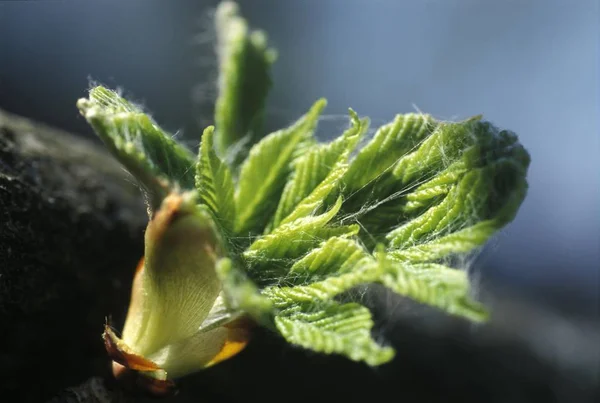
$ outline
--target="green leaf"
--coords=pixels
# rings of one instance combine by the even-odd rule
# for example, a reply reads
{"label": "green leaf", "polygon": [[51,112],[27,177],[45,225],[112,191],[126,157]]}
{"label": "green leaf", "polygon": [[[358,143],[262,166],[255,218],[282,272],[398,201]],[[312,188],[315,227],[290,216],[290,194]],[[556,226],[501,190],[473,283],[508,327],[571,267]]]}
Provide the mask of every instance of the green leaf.
{"label": "green leaf", "polygon": [[406,248],[390,249],[389,256],[400,261],[423,262],[438,260],[451,254],[467,253],[483,244],[502,227],[512,220],[525,196],[526,190],[526,182],[523,180],[522,186],[513,193],[510,199],[507,199],[505,207],[501,210],[495,218],[485,220],[454,232],[447,235],[432,238],[419,244]]}
{"label": "green leaf", "polygon": [[380,278],[380,274],[377,265],[367,258],[360,262],[360,266],[357,265],[354,271],[329,277],[323,280],[306,285],[302,285],[286,287],[271,287],[265,290],[265,294],[279,307],[281,301],[312,302],[317,300],[328,301],[339,295],[360,285],[375,282]]}
{"label": "green leaf", "polygon": [[[341,176],[345,174],[347,165],[343,164],[347,159],[368,127],[368,120],[360,120],[354,111],[350,109],[351,126],[340,137],[328,144],[316,144],[309,148],[294,164],[291,178],[286,184],[271,227],[275,228],[282,223],[289,222],[306,215],[322,203],[332,189],[337,186]],[[301,202],[305,205],[300,209],[296,208]],[[314,191],[321,184],[320,190]],[[290,215],[295,210],[296,214]]]}
{"label": "green leaf", "polygon": [[[290,268],[289,273],[278,285],[266,288],[263,292],[277,307],[282,308],[292,301],[296,303],[309,303],[318,300],[327,301],[359,285],[378,281],[382,274],[379,265],[371,255],[354,240],[340,237],[334,237],[326,241],[318,248],[314,249],[296,263]],[[288,286],[281,286],[286,283],[294,285]]]}
{"label": "green leaf", "polygon": [[[371,247],[380,242],[388,243],[398,258],[410,247],[410,259],[416,258],[420,249],[428,255],[427,260],[433,260],[451,253],[452,247],[451,242],[462,242],[455,245],[455,253],[464,253],[485,242],[488,237],[512,219],[524,196],[527,185],[525,179],[529,158],[513,133],[502,131],[476,117],[459,123],[437,123],[433,132],[408,153],[399,158],[390,172],[368,184],[355,193],[347,194],[342,213],[342,222],[358,221],[365,230],[361,232],[363,242]],[[422,247],[435,239],[437,243],[428,248]],[[455,231],[457,236],[441,240]],[[475,225],[486,221],[486,225]]]}
{"label": "green leaf", "polygon": [[493,134],[486,129],[490,124],[480,122],[481,117],[477,116],[462,122],[439,123],[432,135],[428,137],[412,152],[402,157],[394,167],[393,172],[395,177],[401,184],[406,185],[415,181],[420,182],[424,179],[430,179],[450,165],[456,160],[467,150],[474,145],[487,143],[492,140]]}
{"label": "green leaf", "polygon": [[365,264],[365,259],[372,259],[365,249],[354,240],[352,239],[337,237],[333,237],[322,243],[319,247],[314,249],[295,263],[290,269],[289,274],[286,279],[287,283],[299,284],[303,284],[325,278],[332,275],[347,273],[351,272],[362,264]]}
{"label": "green leaf", "polygon": [[[392,123],[380,127],[367,145],[351,157],[369,123],[350,110],[351,125],[340,137],[326,144],[318,144],[313,134],[326,101],[317,101],[307,114],[290,127],[264,137],[261,129],[274,54],[262,32],[251,32],[234,3],[224,1],[218,8],[216,18],[219,65],[219,95],[215,109],[216,132],[212,126],[205,130],[196,167],[191,155],[138,108],[112,91],[99,87],[91,89],[89,99],[80,100],[77,105],[113,154],[142,184],[154,213],[147,230],[144,264],[137,270],[130,309],[121,341],[108,329],[108,340],[122,345],[122,352],[141,353],[147,369],[158,365],[160,378],[179,376],[213,364],[239,351],[247,340],[247,328],[235,319],[246,313],[265,326],[274,327],[291,343],[320,352],[340,354],[373,366],[392,360],[394,349],[378,345],[371,336],[373,321],[367,308],[355,302],[361,297],[351,289],[374,282],[410,299],[474,321],[486,320],[487,314],[483,306],[470,297],[467,273],[443,265],[455,254],[469,253],[513,218],[527,191],[526,174],[530,158],[513,133],[500,130],[476,117],[457,123],[440,122],[425,114],[397,115]],[[231,335],[226,323],[238,326]]]}
{"label": "green leaf", "polygon": [[373,323],[369,310],[356,303],[339,304],[335,302],[321,303],[294,304],[275,317],[275,323],[278,330],[288,342],[309,349],[327,354],[341,354],[355,361],[363,361],[370,365],[379,365],[389,361],[393,358],[394,352],[392,348],[379,346],[371,337],[371,330]]}
{"label": "green leaf", "polygon": [[223,258],[218,261],[216,267],[217,274],[222,284],[223,291],[225,296],[226,305],[232,310],[237,311],[243,311],[248,313],[256,320],[261,323],[266,324],[270,323],[273,309],[271,301],[261,294],[256,286],[247,276],[243,271],[228,258]]}
{"label": "green leaf", "polygon": [[[217,51],[219,62],[219,94],[215,108],[215,123],[217,128],[216,143],[217,150],[221,155],[225,155],[233,145],[244,138],[249,147],[256,142],[264,133],[261,133],[266,97],[271,86],[270,69],[276,58],[276,52],[267,46],[266,35],[261,31],[250,31],[246,22],[239,14],[238,6],[232,2],[224,1],[217,7],[216,17]],[[236,156],[235,160],[241,160],[243,156]]]}
{"label": "green leaf", "polygon": [[[269,298],[277,308],[282,309],[293,303],[307,303],[331,300],[337,296],[360,285],[371,283],[380,283],[397,293],[425,304],[439,308],[451,314],[465,317],[472,320],[479,321],[486,319],[486,312],[480,304],[469,298],[469,283],[465,272],[449,268],[439,264],[414,264],[406,262],[397,262],[387,257],[384,251],[377,252],[378,260],[369,254],[354,240],[341,238],[332,238],[295,263],[282,283],[263,289],[263,294]],[[283,283],[291,286],[282,286]]]}
{"label": "green leaf", "polygon": [[249,156],[242,165],[239,180],[239,185],[235,196],[237,217],[235,231],[239,235],[245,236],[261,233],[267,224],[277,205],[291,168],[292,163],[300,144],[310,140],[317,123],[319,116],[326,104],[325,100],[319,100],[313,106],[308,113],[290,127],[271,134],[252,147]]}
{"label": "green leaf", "polygon": [[[397,259],[415,262],[436,260],[452,253],[465,253],[486,242],[491,235],[513,219],[526,193],[527,185],[525,177],[529,161],[529,156],[513,134],[505,131],[500,132],[488,123],[476,122],[471,135],[475,140],[475,144],[464,151],[459,160],[454,162],[431,180],[417,188],[406,200],[427,207],[424,211],[388,234],[389,247],[394,252],[390,255]],[[420,164],[428,164],[425,160]]]}
{"label": "green leaf", "polygon": [[[306,249],[298,245],[302,239],[310,245],[314,244],[314,234],[326,226],[337,213],[342,205],[342,199],[338,197],[338,200],[332,208],[324,214],[302,218],[288,224],[279,227],[271,233],[258,239],[244,252],[244,256],[250,260],[257,258],[282,258],[290,253],[297,255],[303,253],[297,248]],[[295,240],[294,244],[289,242]]]}
{"label": "green leaf", "polygon": [[414,211],[414,215],[421,214],[425,207],[429,207],[441,198],[445,196],[451,191],[452,187],[468,170],[464,161],[459,160],[441,172],[432,179],[422,184],[406,193],[406,203],[401,206],[401,211],[404,216],[410,216]]}
{"label": "green leaf", "polygon": [[178,187],[182,189],[194,189],[193,157],[188,150],[173,140],[170,135],[165,132],[147,115],[138,108],[121,97],[115,92],[100,86],[90,90],[89,99],[80,99],[77,104],[81,113],[91,125],[109,150],[140,183],[143,187],[151,210],[157,209],[172,187]]}
{"label": "green leaf", "polygon": [[340,209],[342,202],[341,197],[330,210],[320,215],[302,218],[288,224],[282,225],[271,233],[256,240],[243,254],[250,267],[252,277],[261,284],[267,283],[273,280],[277,280],[276,276],[288,271],[294,260],[305,254],[323,241],[335,236],[351,236],[357,234],[359,229],[357,226],[335,226],[327,225]]}
{"label": "green leaf", "polygon": [[326,197],[337,187],[346,170],[348,165],[340,160],[326,178],[307,196],[298,204],[296,206],[293,211],[282,220],[278,225],[284,225],[305,217],[315,214],[320,206],[322,206]]}
{"label": "green leaf", "polygon": [[[368,201],[363,198],[374,192],[380,193],[379,189],[367,188],[369,184],[374,185],[385,180],[391,173],[398,160],[413,149],[433,132],[437,123],[430,115],[412,114],[397,115],[393,122],[379,128],[371,141],[363,147],[351,164],[350,168],[344,178],[344,182],[346,186],[346,196],[353,196],[352,205],[356,211]],[[353,195],[362,190],[363,194]],[[375,194],[383,198],[384,195]]]}
{"label": "green leaf", "polygon": [[211,211],[214,215],[217,221],[228,234],[232,233],[235,220],[235,211],[234,188],[232,177],[228,166],[221,161],[214,150],[213,143],[213,135],[214,129],[211,125],[203,133],[198,162],[196,168],[196,186],[200,199]]}
{"label": "green leaf", "polygon": [[473,321],[479,322],[487,319],[488,315],[484,307],[469,297],[469,282],[465,272],[436,264],[415,264],[395,262],[380,254],[378,261],[384,274],[380,278],[379,282],[399,294],[410,298],[419,302],[439,308],[451,314],[464,317]]}

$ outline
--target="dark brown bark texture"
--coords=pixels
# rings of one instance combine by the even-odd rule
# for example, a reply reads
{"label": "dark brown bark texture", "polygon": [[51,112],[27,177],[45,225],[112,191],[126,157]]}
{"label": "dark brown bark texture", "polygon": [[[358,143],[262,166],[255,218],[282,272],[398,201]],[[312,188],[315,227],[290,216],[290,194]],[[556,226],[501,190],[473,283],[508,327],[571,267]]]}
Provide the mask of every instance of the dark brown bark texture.
{"label": "dark brown bark texture", "polygon": [[100,147],[71,135],[0,111],[0,341],[0,383],[3,395],[19,396],[15,401],[43,401],[65,387],[85,381],[89,376],[107,374],[108,366],[103,351],[101,333],[107,314],[122,316],[127,305],[129,284],[134,269],[143,252],[143,231],[147,218],[139,192],[119,165]]}
{"label": "dark brown bark texture", "polygon": [[[117,163],[100,147],[68,134],[0,112],[0,402],[119,403],[148,400],[125,392],[111,380],[108,360],[100,337],[106,316],[113,314],[115,326],[121,326],[127,306],[132,275],[143,250],[143,231],[147,218],[138,190]],[[180,394],[164,402],[369,402],[373,401],[490,403],[543,402],[583,403],[600,401],[598,386],[600,375],[600,332],[596,318],[567,318],[539,306],[491,294],[484,297],[494,313],[491,325],[476,326],[377,289],[367,294],[367,303],[375,308],[378,333],[398,350],[394,362],[374,369],[341,357],[306,352],[288,345],[268,331],[259,330],[247,349],[233,359],[179,381]]]}

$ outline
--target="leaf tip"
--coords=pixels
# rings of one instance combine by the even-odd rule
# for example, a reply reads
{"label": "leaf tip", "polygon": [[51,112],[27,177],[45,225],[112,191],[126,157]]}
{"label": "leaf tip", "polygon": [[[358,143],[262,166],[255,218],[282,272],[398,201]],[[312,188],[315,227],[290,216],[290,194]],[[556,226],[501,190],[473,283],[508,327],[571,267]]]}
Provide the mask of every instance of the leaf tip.
{"label": "leaf tip", "polygon": [[327,99],[323,97],[319,99],[313,104],[313,105],[310,112],[312,113],[319,114],[322,112],[327,105]]}
{"label": "leaf tip", "polygon": [[212,125],[208,126],[203,130],[202,138],[202,141],[205,141],[205,139],[211,139],[207,141],[211,141],[215,130],[215,127]]}

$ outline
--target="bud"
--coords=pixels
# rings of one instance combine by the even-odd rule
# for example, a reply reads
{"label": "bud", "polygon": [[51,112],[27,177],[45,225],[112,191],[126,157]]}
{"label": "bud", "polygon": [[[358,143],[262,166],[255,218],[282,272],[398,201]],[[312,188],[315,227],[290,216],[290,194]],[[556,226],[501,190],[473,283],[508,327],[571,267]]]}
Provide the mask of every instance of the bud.
{"label": "bud", "polygon": [[170,394],[174,389],[173,379],[215,364],[236,354],[245,347],[249,334],[247,324],[240,319],[240,314],[227,309],[221,296],[221,283],[215,270],[216,263],[225,253],[211,214],[201,206],[197,206],[192,193],[171,193],[164,201],[149,223],[145,236],[145,255],[138,267],[133,282],[131,300],[121,339],[107,325],[103,336],[106,348],[113,361],[113,374],[120,379],[136,379],[136,383],[155,395]]}

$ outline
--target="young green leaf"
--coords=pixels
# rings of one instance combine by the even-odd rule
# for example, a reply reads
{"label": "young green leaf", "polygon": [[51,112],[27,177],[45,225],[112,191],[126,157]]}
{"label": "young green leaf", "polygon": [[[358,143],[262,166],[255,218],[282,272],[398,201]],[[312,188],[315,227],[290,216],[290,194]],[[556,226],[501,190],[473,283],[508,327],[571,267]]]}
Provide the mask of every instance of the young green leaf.
{"label": "young green leaf", "polygon": [[[364,229],[362,241],[371,246],[379,242],[389,242],[391,248],[400,253],[408,247],[420,248],[426,243],[501,215],[503,219],[494,219],[495,225],[473,227],[480,230],[456,236],[470,242],[470,247],[465,243],[455,252],[465,252],[482,243],[494,232],[512,219],[525,193],[526,183],[524,178],[530,158],[513,134],[499,130],[476,117],[463,122],[435,124],[435,130],[413,150],[399,159],[389,174],[385,173],[385,180],[374,181],[355,193],[347,195],[343,215],[346,220],[358,220]],[[443,256],[442,248],[437,248],[438,255]]]}
{"label": "young green leaf", "polygon": [[[245,20],[239,16],[238,6],[232,2],[224,1],[217,7],[216,17],[217,51],[219,62],[219,96],[215,105],[216,145],[219,154],[225,155],[235,143],[244,140],[250,146],[260,139],[266,98],[269,89],[271,85],[270,70],[272,64],[276,58],[276,52],[272,49],[267,47],[266,35],[260,31],[250,31]],[[238,161],[244,158],[242,154],[233,158]]]}
{"label": "young green leaf", "polygon": [[465,272],[449,268],[439,264],[417,264],[396,262],[386,256],[384,251],[377,252],[378,259],[369,254],[353,239],[331,238],[299,260],[292,266],[284,280],[291,286],[276,285],[265,288],[262,292],[280,309],[292,303],[310,303],[318,300],[327,301],[362,284],[379,283],[402,295],[422,303],[437,307],[449,313],[478,321],[486,319],[486,313],[480,305],[469,298],[469,283]]}
{"label": "young green leaf", "polygon": [[415,264],[396,262],[387,258],[384,254],[380,254],[378,261],[383,273],[379,282],[399,294],[410,298],[419,302],[439,308],[451,314],[464,317],[473,321],[479,322],[487,319],[488,315],[483,306],[469,297],[469,283],[465,272],[436,264]]}
{"label": "young green leaf", "polygon": [[[290,179],[286,184],[271,226],[274,229],[284,221],[288,222],[305,215],[307,210],[310,211],[325,200],[329,193],[338,183],[340,179],[340,175],[344,175],[346,171],[344,164],[362,136],[368,128],[368,119],[360,120],[354,111],[350,109],[351,126],[340,137],[328,144],[315,144],[307,150],[294,162],[293,171]],[[306,197],[313,193],[312,200],[305,200],[303,209],[294,215],[289,216]],[[322,185],[320,191],[315,193],[314,189],[325,181],[328,183]]]}
{"label": "young green leaf", "polygon": [[[474,144],[462,152],[459,160],[454,162],[427,183],[418,187],[408,201],[417,202],[424,206],[430,201],[428,208],[413,218],[408,215],[411,219],[396,229],[392,230],[386,237],[395,258],[413,261],[429,261],[441,258],[450,253],[465,253],[482,244],[496,231],[513,219],[515,214],[525,195],[527,187],[525,176],[530,157],[516,141],[516,136],[506,131],[500,132],[488,123],[477,122],[472,133]],[[403,176],[411,176],[405,170]],[[420,164],[428,164],[425,156],[425,161]]]}
{"label": "young green leaf", "polygon": [[506,203],[504,207],[498,211],[495,217],[473,224],[444,236],[432,237],[425,242],[405,248],[390,249],[389,256],[397,260],[403,261],[420,262],[434,261],[452,254],[465,254],[482,245],[495,233],[514,218],[518,208],[525,196],[527,186],[524,178],[521,184],[514,191],[509,198],[505,199]]}
{"label": "young green leaf", "polygon": [[436,127],[437,123],[431,116],[420,114],[407,114],[403,115],[397,115],[393,122],[379,128],[371,141],[363,147],[351,164],[344,178],[344,182],[346,186],[346,196],[362,191],[360,195],[353,195],[351,203],[347,205],[346,209],[353,207],[354,212],[365,204],[364,197],[374,193],[379,196],[380,191],[375,185],[381,182],[385,183],[399,159],[412,150],[433,132]]}
{"label": "young green leaf", "polygon": [[194,185],[193,157],[189,151],[177,143],[152,120],[149,116],[114,92],[100,86],[90,90],[88,99],[80,99],[77,104],[81,113],[91,125],[110,151],[140,183],[143,187],[151,210],[157,209],[172,187],[178,187],[182,189],[192,189]]}
{"label": "young green leaf", "polygon": [[222,161],[218,157],[214,149],[213,142],[213,136],[214,128],[210,125],[204,132],[202,139],[196,171],[196,186],[201,202],[205,204],[213,213],[217,221],[227,233],[232,233],[235,220],[235,210],[234,187],[231,173],[228,166]]}
{"label": "young green leaf", "polygon": [[[443,265],[452,255],[469,253],[513,218],[528,189],[525,178],[530,158],[513,133],[500,130],[476,117],[457,123],[440,122],[425,114],[402,114],[376,132],[372,140],[352,158],[352,154],[368,124],[351,111],[351,125],[342,136],[327,144],[319,144],[312,135],[326,101],[320,100],[292,126],[262,138],[261,127],[266,95],[270,84],[269,71],[275,57],[262,32],[250,32],[235,3],[223,2],[216,11],[219,65],[219,96],[215,110],[216,133],[211,126],[205,130],[195,171],[191,156],[136,107],[111,91],[98,87],[77,105],[111,151],[145,188],[152,208],[162,207],[153,216],[146,232],[146,256],[135,277],[131,305],[121,341],[108,327],[104,338],[118,374],[124,368],[152,377],[151,386],[172,387],[170,379],[217,363],[241,351],[249,340],[248,322],[241,318],[246,314],[263,325],[276,329],[290,342],[319,352],[340,354],[374,366],[391,360],[394,349],[377,344],[371,336],[372,320],[369,310],[358,303],[359,293],[350,292],[358,286],[376,283],[410,299],[477,322],[488,318],[483,306],[470,297],[467,273]],[[193,189],[195,180],[195,192],[170,192],[171,188]]]}
{"label": "young green leaf", "polygon": [[338,187],[340,181],[347,169],[348,164],[341,160],[336,165],[324,180],[315,187],[312,192],[297,204],[292,212],[283,219],[278,225],[284,225],[305,217],[307,217],[316,213],[319,207],[323,205],[324,201],[331,192]]}
{"label": "young green leaf", "polygon": [[317,281],[307,285],[301,285],[285,287],[278,286],[267,288],[264,293],[277,305],[283,300],[292,300],[296,302],[313,302],[318,300],[325,301],[331,300],[335,297],[360,285],[375,282],[380,278],[381,274],[377,265],[372,259],[366,258],[356,265],[353,271],[337,275],[332,275],[323,280]]}
{"label": "young green leaf", "polygon": [[340,209],[342,202],[341,197],[332,208],[321,215],[302,218],[288,224],[282,225],[271,233],[256,240],[242,255],[251,266],[250,270],[254,277],[260,276],[269,281],[274,273],[280,274],[287,271],[295,259],[300,257],[323,241],[334,236],[349,236],[354,235],[359,231],[357,226],[327,226]]}
{"label": "young green leaf", "polygon": [[422,142],[419,147],[403,156],[393,168],[394,179],[404,186],[416,181],[422,182],[423,180],[432,178],[462,156],[464,152],[477,145],[482,145],[494,140],[494,133],[487,129],[490,125],[481,121],[479,115],[461,122],[438,123],[433,133]]}
{"label": "young green leaf", "polygon": [[325,278],[331,275],[335,275],[350,272],[357,268],[370,254],[360,245],[355,240],[341,237],[333,237],[322,243],[319,247],[314,249],[295,263],[290,269],[288,282],[292,282],[295,284],[304,284],[308,282]]}
{"label": "young green leaf", "polygon": [[310,140],[317,124],[318,118],[326,104],[325,100],[318,100],[307,114],[290,127],[271,134],[252,147],[248,157],[241,167],[238,189],[235,196],[237,216],[235,230],[236,234],[244,236],[261,233],[267,224],[276,207],[289,174],[292,162],[301,143]]}
{"label": "young green leaf", "polygon": [[256,320],[260,323],[267,324],[271,321],[270,317],[273,309],[271,301],[261,294],[256,285],[247,276],[245,272],[240,269],[228,258],[222,258],[217,263],[216,270],[223,287],[226,303],[230,310],[236,311],[247,312]]}
{"label": "young green leaf", "polygon": [[382,347],[373,340],[370,333],[373,323],[370,313],[368,309],[356,303],[341,304],[334,302],[321,303],[293,304],[275,317],[275,323],[278,330],[288,342],[316,351],[328,354],[342,354],[356,361],[363,361],[370,365],[379,365],[392,360],[395,351],[390,347]]}

